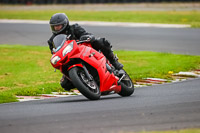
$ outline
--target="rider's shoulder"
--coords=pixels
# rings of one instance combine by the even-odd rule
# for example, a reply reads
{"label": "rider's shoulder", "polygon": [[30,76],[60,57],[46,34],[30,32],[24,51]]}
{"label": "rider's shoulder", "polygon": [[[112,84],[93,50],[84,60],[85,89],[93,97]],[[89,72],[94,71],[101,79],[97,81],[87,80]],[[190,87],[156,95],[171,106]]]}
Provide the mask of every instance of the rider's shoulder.
{"label": "rider's shoulder", "polygon": [[83,28],[77,23],[74,24],[68,26],[70,26],[70,27],[75,29],[79,28]]}

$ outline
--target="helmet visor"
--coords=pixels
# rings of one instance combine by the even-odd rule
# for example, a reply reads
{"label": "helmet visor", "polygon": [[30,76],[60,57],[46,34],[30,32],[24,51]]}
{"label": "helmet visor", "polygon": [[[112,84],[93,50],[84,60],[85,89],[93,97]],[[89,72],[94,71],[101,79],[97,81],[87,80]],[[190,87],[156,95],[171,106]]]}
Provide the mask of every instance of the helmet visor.
{"label": "helmet visor", "polygon": [[51,25],[51,28],[52,32],[58,33],[62,31],[64,26],[64,24],[59,24],[61,25]]}
{"label": "helmet visor", "polygon": [[52,28],[52,30],[56,31],[60,31],[63,27],[63,25],[54,25],[50,27]]}
{"label": "helmet visor", "polygon": [[65,20],[59,23],[53,24],[50,23],[50,25],[52,32],[56,34],[60,33],[66,28],[67,24],[67,20],[65,18]]}

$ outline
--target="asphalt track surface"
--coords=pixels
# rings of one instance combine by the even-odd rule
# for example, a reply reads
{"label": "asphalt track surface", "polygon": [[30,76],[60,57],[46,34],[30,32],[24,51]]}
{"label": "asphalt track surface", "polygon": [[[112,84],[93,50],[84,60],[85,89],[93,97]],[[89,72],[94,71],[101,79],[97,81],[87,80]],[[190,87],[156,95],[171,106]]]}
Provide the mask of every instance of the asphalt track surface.
{"label": "asphalt track surface", "polygon": [[[115,133],[132,131],[173,130],[187,128],[200,128],[200,89],[199,84],[200,79],[196,79],[170,84],[150,86],[151,87],[136,88],[135,93],[129,97],[121,97],[116,94],[103,97],[97,101],[88,101],[84,96],[79,96],[32,101],[17,103],[0,104],[0,133],[6,133],[14,132],[17,133],[36,133],[40,132],[45,133],[53,133],[57,132],[62,133]],[[108,38],[112,43],[115,49],[143,50],[162,51],[185,54],[186,53],[190,54],[199,55],[199,35],[200,29],[182,29],[144,28],[136,28],[112,27],[106,27],[84,26],[89,31],[98,36],[102,36]],[[11,44],[38,45],[46,46],[46,41],[50,35],[48,25],[24,24],[0,24],[0,43]]]}
{"label": "asphalt track surface", "polygon": [[133,96],[127,97],[121,97],[117,94],[103,97],[97,101],[90,101],[82,96],[77,96],[65,98],[48,99],[44,100],[16,103],[0,104],[0,127],[1,133],[9,133],[13,132],[18,133],[87,133],[116,133],[134,131],[169,130],[175,130],[185,128],[200,128],[200,96],[199,79],[195,80],[187,81],[181,83],[167,84],[141,88],[137,88]]}
{"label": "asphalt track surface", "polygon": [[[125,50],[148,51],[166,52],[171,53],[181,54],[200,55],[200,29],[184,28],[156,28],[148,27],[150,28],[144,27],[134,27],[128,28],[130,27],[100,26],[91,26],[81,25],[89,32],[93,33],[97,37],[104,37],[109,40],[112,44],[114,50],[124,49]],[[51,34],[50,28],[48,24],[18,24],[0,23],[0,44],[17,44],[32,45],[36,45],[47,46],[47,40],[50,38]]]}

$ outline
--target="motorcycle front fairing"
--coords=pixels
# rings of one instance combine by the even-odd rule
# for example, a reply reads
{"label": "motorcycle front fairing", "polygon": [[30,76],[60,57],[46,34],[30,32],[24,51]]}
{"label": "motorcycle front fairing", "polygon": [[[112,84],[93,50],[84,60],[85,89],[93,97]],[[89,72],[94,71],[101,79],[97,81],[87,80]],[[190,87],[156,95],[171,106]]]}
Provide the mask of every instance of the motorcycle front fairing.
{"label": "motorcycle front fairing", "polygon": [[[92,48],[88,46],[87,46],[83,43],[78,45],[76,41],[74,40],[65,40],[65,42],[61,42],[64,44],[58,46],[53,55],[51,59],[51,64],[52,64],[54,68],[59,69],[63,74],[63,66],[68,64],[71,60],[77,59],[81,59],[84,63],[85,62],[97,70],[99,76],[100,82],[100,90],[101,92],[108,91],[112,91],[119,92],[121,91],[121,87],[119,86],[117,82],[120,79],[114,75],[115,74],[109,72],[106,67],[106,60],[105,56]],[[69,67],[67,70],[68,71],[72,68],[78,66],[78,67],[82,67],[82,66],[81,62],[77,62]]]}
{"label": "motorcycle front fairing", "polygon": [[79,53],[78,49],[79,50],[80,49],[74,48],[77,46],[73,44],[77,42],[73,40],[68,40],[64,42],[63,46],[53,52],[55,54],[53,54],[51,59],[50,61],[53,67],[62,71],[62,69],[63,65],[64,65],[70,61],[70,58],[67,57],[69,57],[74,53]]}

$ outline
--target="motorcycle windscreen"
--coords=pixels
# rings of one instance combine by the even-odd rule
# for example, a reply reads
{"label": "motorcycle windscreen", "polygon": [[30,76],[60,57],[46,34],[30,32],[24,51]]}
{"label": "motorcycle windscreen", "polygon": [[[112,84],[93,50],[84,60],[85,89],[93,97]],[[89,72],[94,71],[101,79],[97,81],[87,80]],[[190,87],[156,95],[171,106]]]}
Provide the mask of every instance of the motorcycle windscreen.
{"label": "motorcycle windscreen", "polygon": [[54,37],[53,42],[53,44],[56,50],[55,52],[59,51],[60,49],[60,47],[61,49],[67,39],[67,35],[63,34],[59,34],[61,35],[56,35],[58,36]]}

